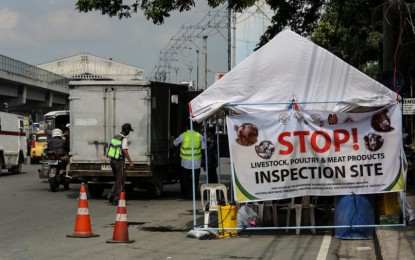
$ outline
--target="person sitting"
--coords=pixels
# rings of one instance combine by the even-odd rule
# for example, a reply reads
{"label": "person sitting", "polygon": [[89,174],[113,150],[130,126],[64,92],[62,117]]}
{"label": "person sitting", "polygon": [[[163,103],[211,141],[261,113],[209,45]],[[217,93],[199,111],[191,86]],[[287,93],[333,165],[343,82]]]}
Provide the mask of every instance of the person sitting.
{"label": "person sitting", "polygon": [[[69,153],[70,149],[70,128],[69,130],[70,124],[67,124],[63,132],[62,137],[66,142],[67,143],[68,155],[70,157]],[[66,177],[72,179],[72,176],[68,175],[70,174],[70,161],[68,158],[68,162],[65,169],[66,175]]]}
{"label": "person sitting", "polygon": [[68,143],[64,138],[63,140],[63,135],[62,130],[61,130],[57,128],[52,131],[52,137],[48,142],[46,147],[46,151],[55,151],[62,161],[63,166],[64,170],[69,161],[68,152],[69,154],[69,148]]}

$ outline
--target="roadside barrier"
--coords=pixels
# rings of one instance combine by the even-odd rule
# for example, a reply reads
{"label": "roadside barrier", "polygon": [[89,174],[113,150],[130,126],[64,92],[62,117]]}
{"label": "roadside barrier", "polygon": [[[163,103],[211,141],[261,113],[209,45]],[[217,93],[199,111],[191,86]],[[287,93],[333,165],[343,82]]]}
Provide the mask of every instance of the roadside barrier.
{"label": "roadside barrier", "polygon": [[120,194],[119,202],[117,210],[116,221],[114,227],[113,237],[112,240],[108,240],[105,242],[110,243],[132,243],[136,240],[129,240],[128,231],[127,213],[126,209],[125,194],[126,193],[122,192]]}
{"label": "roadside barrier", "polygon": [[81,184],[79,199],[78,200],[78,207],[75,226],[74,233],[71,235],[67,235],[67,237],[84,238],[94,237],[98,237],[100,235],[92,233],[90,218],[89,214],[87,197],[86,192],[86,188],[84,183]]}

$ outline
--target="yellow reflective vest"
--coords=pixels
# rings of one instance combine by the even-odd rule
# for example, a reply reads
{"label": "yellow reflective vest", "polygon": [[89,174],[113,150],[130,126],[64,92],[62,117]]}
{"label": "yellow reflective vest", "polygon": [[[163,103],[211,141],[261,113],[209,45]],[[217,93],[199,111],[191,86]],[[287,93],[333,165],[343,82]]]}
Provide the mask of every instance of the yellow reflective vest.
{"label": "yellow reflective vest", "polygon": [[122,141],[125,137],[124,135],[120,134],[116,134],[111,141],[109,147],[107,154],[107,157],[118,160],[121,159],[125,159],[123,158],[122,149]]}
{"label": "yellow reflective vest", "polygon": [[193,139],[193,143],[194,147],[193,154],[195,160],[198,160],[202,158],[201,144],[200,139],[200,135],[198,132],[188,130],[188,131],[184,132],[183,135],[183,139],[180,150],[180,156],[182,160],[192,160],[192,137]]}

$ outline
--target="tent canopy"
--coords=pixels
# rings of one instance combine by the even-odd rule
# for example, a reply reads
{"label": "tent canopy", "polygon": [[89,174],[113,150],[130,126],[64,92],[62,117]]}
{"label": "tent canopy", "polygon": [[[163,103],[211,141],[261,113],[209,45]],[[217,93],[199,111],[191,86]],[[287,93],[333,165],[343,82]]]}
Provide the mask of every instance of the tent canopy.
{"label": "tent canopy", "polygon": [[201,122],[225,106],[234,110],[238,113],[247,112],[278,110],[285,109],[294,99],[303,109],[316,110],[347,111],[363,111],[369,108],[385,106],[396,102],[399,96],[394,92],[348,64],[328,51],[297,34],[289,30],[285,30],[277,35],[268,43],[248,57],[223,77],[189,103],[190,112],[194,121]]}

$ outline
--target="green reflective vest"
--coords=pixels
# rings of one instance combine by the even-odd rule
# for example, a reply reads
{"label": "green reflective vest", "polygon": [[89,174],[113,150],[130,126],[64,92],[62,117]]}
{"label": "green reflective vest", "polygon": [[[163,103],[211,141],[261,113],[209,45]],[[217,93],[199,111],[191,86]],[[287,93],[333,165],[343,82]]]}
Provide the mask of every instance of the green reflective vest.
{"label": "green reflective vest", "polygon": [[184,160],[192,160],[192,137],[193,139],[193,143],[194,147],[193,154],[195,160],[198,160],[202,158],[201,146],[200,139],[200,135],[198,132],[188,130],[188,131],[184,132],[183,135],[183,139],[180,150],[180,157]]}
{"label": "green reflective vest", "polygon": [[120,134],[116,134],[111,141],[108,148],[107,157],[114,159],[123,159],[122,148],[122,141],[125,137],[124,135]]}

